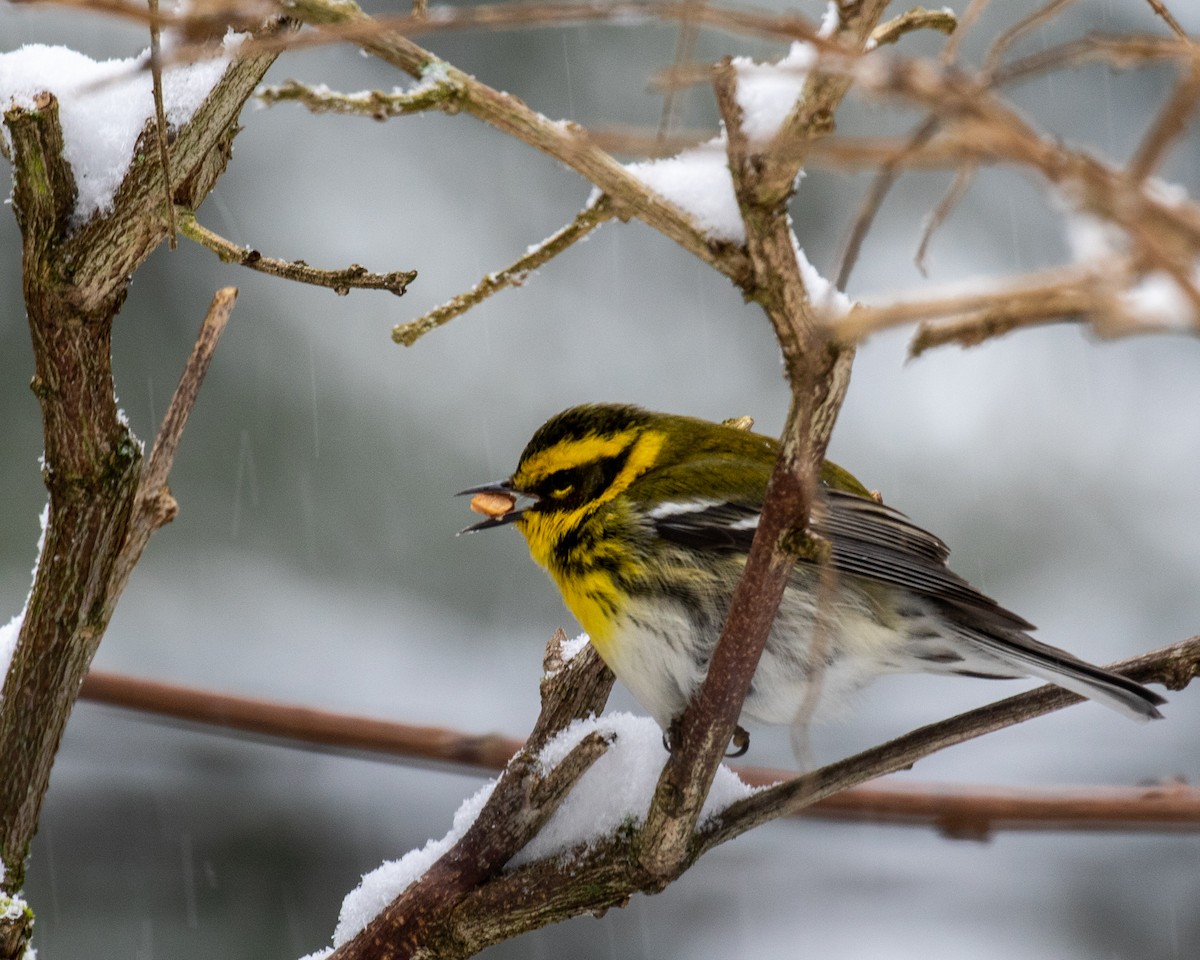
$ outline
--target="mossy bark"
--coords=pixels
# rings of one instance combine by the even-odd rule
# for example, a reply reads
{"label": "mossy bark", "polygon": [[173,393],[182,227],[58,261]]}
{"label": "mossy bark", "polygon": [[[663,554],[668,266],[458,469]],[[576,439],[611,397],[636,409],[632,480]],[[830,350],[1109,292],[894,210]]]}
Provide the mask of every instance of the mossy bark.
{"label": "mossy bark", "polygon": [[[117,410],[111,364],[111,331],[134,271],[167,235],[165,172],[150,145],[153,129],[146,129],[111,210],[80,225],[73,220],[78,190],[65,157],[56,98],[40,94],[32,108],[11,108],[4,115],[13,170],[13,207],[23,238],[23,290],[35,360],[31,386],[40,403],[44,430],[44,477],[50,501],[44,544],[13,659],[0,692],[0,851],[4,869],[0,892],[15,893],[24,883],[26,861],[58,746],[82,681],[110,619],[124,578],[113,575],[129,534],[142,466],[142,448]],[[227,165],[238,113],[275,56],[258,53],[234,62],[189,123],[176,132],[170,150],[169,193],[175,201],[193,207],[203,200]],[[0,920],[0,960],[23,955],[32,924],[32,912]],[[274,33],[284,25],[277,23],[264,28]]]}

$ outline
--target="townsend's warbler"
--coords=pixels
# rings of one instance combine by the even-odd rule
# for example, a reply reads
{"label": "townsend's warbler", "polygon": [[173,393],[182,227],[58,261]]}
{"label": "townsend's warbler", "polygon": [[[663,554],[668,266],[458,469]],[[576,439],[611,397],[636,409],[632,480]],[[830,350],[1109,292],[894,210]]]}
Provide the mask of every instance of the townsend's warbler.
{"label": "townsend's warbler", "polygon": [[[584,405],[561,412],[535,431],[510,479],[462,491],[477,495],[471,506],[489,518],[466,529],[473,531],[512,523],[526,537],[533,559],[547,570],[600,655],[665,731],[703,679],[748,552],[778,448],[777,440],[732,427],[623,405]],[[1141,685],[1030,638],[1031,624],[996,604],[946,567],[947,546],[877,499],[851,475],[827,460],[810,522],[811,530],[830,541],[836,584],[820,585],[817,565],[797,563],[743,707],[741,719],[770,724],[793,724],[812,696],[836,701],[882,673],[919,671],[993,678],[1038,677],[1139,719],[1157,718],[1164,699]],[[819,603],[827,603],[817,654],[813,656],[813,625]]]}

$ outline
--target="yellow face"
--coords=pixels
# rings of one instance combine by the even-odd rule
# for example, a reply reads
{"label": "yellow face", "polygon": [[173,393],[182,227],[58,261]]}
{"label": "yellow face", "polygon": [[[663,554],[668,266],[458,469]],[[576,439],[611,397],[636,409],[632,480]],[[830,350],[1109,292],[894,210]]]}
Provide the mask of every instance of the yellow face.
{"label": "yellow face", "polygon": [[548,571],[557,584],[567,606],[603,653],[617,615],[622,592],[617,590],[610,570],[617,567],[630,574],[638,564],[619,538],[605,538],[602,508],[617,499],[636,478],[654,465],[666,437],[658,430],[632,428],[612,433],[579,437],[566,437],[524,457],[508,484],[512,490],[538,498],[514,523],[526,539],[533,559]]}

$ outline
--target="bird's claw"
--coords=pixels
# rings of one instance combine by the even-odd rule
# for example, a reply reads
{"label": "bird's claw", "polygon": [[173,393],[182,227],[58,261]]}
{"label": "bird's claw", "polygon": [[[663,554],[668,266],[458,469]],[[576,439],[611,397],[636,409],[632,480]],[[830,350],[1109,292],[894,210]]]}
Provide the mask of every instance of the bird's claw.
{"label": "bird's claw", "polygon": [[[739,725],[736,726],[730,741],[731,749],[724,754],[725,758],[738,758],[748,753],[750,742],[750,733]],[[663,732],[662,740],[664,747],[670,754],[678,744],[680,739],[679,719],[675,718]]]}

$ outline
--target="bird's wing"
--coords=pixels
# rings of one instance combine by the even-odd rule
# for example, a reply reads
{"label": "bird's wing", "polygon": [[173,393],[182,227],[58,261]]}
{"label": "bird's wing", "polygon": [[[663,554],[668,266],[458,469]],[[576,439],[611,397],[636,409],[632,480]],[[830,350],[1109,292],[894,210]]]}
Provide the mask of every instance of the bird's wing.
{"label": "bird's wing", "polygon": [[994,630],[1019,631],[1034,629],[1029,622],[1001,606],[949,569],[946,563],[950,551],[940,539],[912,523],[906,516],[878,502],[835,491],[824,491],[823,505],[815,510],[813,530],[831,541],[836,569],[846,573],[910,590],[941,605],[949,618],[969,627],[989,632]]}
{"label": "bird's wing", "polygon": [[[940,539],[917,526],[899,512],[864,496],[823,487],[812,511],[811,529],[831,543],[834,567],[839,573],[904,589],[934,604],[942,617],[996,663],[1008,665],[1018,676],[1031,674],[1101,702],[1138,719],[1156,718],[1164,698],[1134,682],[1025,635],[1034,625],[996,603],[946,567],[949,550]],[[693,483],[673,488],[690,492],[662,502],[646,511],[655,533],[663,539],[695,549],[747,553],[759,521],[761,503],[740,502],[736,497],[748,487],[743,483],[734,491],[715,490],[691,477]],[[765,479],[754,489],[765,489]]]}
{"label": "bird's wing", "polygon": [[[838,572],[909,590],[940,605],[950,618],[978,631],[1025,631],[1034,626],[996,603],[946,567],[949,550],[939,538],[912,523],[905,515],[875,500],[823,487],[813,511],[811,526],[814,532],[830,541],[834,565]],[[747,553],[758,525],[762,502],[748,502],[743,498],[748,485],[741,483],[735,491],[713,488],[711,468],[702,461],[689,463],[682,475],[670,477],[668,488],[682,492],[647,508],[645,514],[659,538],[693,549]],[[765,489],[766,466],[760,483],[752,485],[755,490]]]}

